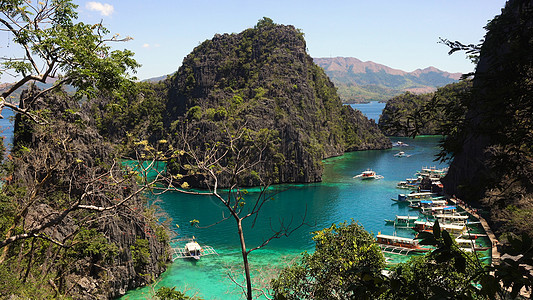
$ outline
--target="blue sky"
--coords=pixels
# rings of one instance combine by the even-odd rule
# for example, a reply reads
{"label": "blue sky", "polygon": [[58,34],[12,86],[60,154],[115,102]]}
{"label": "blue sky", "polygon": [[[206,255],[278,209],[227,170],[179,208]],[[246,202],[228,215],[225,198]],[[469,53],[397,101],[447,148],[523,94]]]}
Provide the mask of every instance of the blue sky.
{"label": "blue sky", "polygon": [[461,52],[448,57],[448,47],[438,43],[440,37],[467,43],[477,43],[485,34],[484,27],[490,19],[499,14],[505,4],[505,0],[389,0],[374,1],[364,0],[339,1],[289,0],[273,0],[269,1],[241,0],[222,1],[206,0],[185,1],[181,0],[151,0],[88,1],[74,0],[79,6],[79,17],[82,22],[94,23],[102,21],[112,34],[117,33],[123,36],[131,36],[134,40],[114,46],[132,50],[142,67],[138,69],[137,78],[145,79],[172,73],[181,65],[183,58],[202,42],[213,37],[217,33],[237,33],[256,24],[258,20],[265,16],[280,24],[293,25],[304,32],[309,54],[313,57],[355,57],[364,61],[372,61],[406,71],[433,66],[449,72],[471,72],[474,67]]}

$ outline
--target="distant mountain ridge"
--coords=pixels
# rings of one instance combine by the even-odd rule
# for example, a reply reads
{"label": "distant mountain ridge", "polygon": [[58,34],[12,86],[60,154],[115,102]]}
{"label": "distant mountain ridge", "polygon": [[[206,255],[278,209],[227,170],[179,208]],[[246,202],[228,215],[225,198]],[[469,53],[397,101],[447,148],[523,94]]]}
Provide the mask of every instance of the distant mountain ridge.
{"label": "distant mountain ridge", "polygon": [[440,70],[434,67],[429,67],[409,72],[392,68],[387,66],[370,61],[365,62],[353,57],[335,57],[333,58],[313,58],[314,62],[325,70],[326,73],[334,83],[343,102],[348,103],[369,101],[372,100],[387,100],[395,96],[403,93],[407,91],[415,93],[425,93],[435,91],[437,87],[440,87],[450,83],[456,82],[461,78],[462,73],[451,73]]}

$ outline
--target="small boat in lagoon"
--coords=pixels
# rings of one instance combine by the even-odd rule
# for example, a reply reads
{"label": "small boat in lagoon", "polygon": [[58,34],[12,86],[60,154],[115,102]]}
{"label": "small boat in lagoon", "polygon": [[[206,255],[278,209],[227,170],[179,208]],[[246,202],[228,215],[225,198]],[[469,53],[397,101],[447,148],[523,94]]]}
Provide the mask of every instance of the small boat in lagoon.
{"label": "small boat in lagoon", "polygon": [[406,152],[401,151],[399,152],[393,156],[397,157],[410,157],[411,155],[404,153]]}
{"label": "small boat in lagoon", "polygon": [[378,246],[382,249],[383,252],[399,254],[407,255],[411,252],[419,253],[422,252],[427,252],[433,250],[432,248],[425,248],[420,246],[418,240],[410,238],[406,238],[402,237],[378,234],[376,237]]}
{"label": "small boat in lagoon", "polygon": [[437,169],[436,167],[424,167],[419,171],[417,171],[416,176],[419,176],[433,178],[441,178],[445,176],[447,174],[448,168]]}
{"label": "small boat in lagoon", "polygon": [[416,221],[420,218],[417,216],[402,216],[396,215],[395,219],[394,220],[390,220],[386,219],[385,221],[387,224],[391,224],[395,226],[395,227],[406,228],[411,228],[415,221]]}
{"label": "small boat in lagoon", "polygon": [[173,260],[177,258],[191,258],[195,260],[199,260],[203,256],[214,254],[219,254],[210,246],[202,246],[194,239],[189,239],[189,243],[188,241],[183,248],[173,248]]}
{"label": "small boat in lagoon", "polygon": [[479,224],[479,222],[468,222],[469,216],[465,215],[451,214],[435,214],[434,217],[438,220],[440,224],[468,224],[466,225],[473,224]]}
{"label": "small boat in lagoon", "polygon": [[[441,230],[445,230],[452,234],[456,236],[458,236],[466,232],[466,225],[444,224],[439,224]],[[432,232],[434,224],[436,224],[434,222],[424,221],[415,221],[415,225],[412,229],[418,232]]]}
{"label": "small boat in lagoon", "polygon": [[400,202],[418,202],[424,200],[432,200],[438,197],[439,197],[439,195],[435,193],[429,192],[418,192],[420,193],[400,194],[399,194],[397,199],[392,198],[392,200]]}
{"label": "small boat in lagoon", "polygon": [[447,206],[448,203],[447,200],[443,200],[437,199],[439,200],[422,200],[418,202],[411,204],[408,206],[414,209],[426,209],[434,207],[443,207]]}
{"label": "small boat in lagoon", "polygon": [[421,208],[421,213],[425,215],[445,214],[451,214],[449,215],[455,214],[457,210],[457,206],[448,205],[444,205],[446,206],[437,206],[433,207]]}
{"label": "small boat in lagoon", "polygon": [[391,145],[394,147],[408,147],[409,145],[401,141],[398,141],[394,143]]}
{"label": "small boat in lagoon", "polygon": [[402,181],[398,182],[397,187],[397,188],[404,189],[408,189],[417,190],[420,185],[421,179],[422,178],[408,178],[404,181]]}
{"label": "small boat in lagoon", "polygon": [[364,180],[380,179],[385,178],[381,175],[377,175],[376,172],[370,169],[366,169],[368,170],[364,171],[360,174],[353,177],[354,178],[358,178]]}
{"label": "small boat in lagoon", "polygon": [[485,251],[491,248],[489,247],[481,246],[472,239],[466,239],[456,238],[455,240],[459,247],[465,250],[476,251]]}

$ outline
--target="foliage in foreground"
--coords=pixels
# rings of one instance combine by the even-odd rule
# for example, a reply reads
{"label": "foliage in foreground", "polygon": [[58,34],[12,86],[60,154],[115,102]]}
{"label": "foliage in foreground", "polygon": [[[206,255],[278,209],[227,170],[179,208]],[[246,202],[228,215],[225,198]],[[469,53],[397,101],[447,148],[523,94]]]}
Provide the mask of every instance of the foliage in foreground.
{"label": "foliage in foreground", "polygon": [[358,224],[353,221],[349,224],[345,222],[316,232],[313,238],[315,242],[315,253],[304,253],[300,261],[282,270],[278,278],[272,281],[275,299],[347,299],[356,295],[366,295],[370,298],[377,293],[376,282],[381,282],[380,273],[384,266],[384,259],[379,248],[374,242],[374,238]]}
{"label": "foliage in foreground", "polygon": [[526,236],[511,239],[511,247],[504,252],[514,256],[505,258],[495,266],[488,266],[482,263],[476,254],[468,253],[459,247],[452,236],[445,230],[441,231],[437,221],[432,233],[420,234],[420,244],[432,246],[436,249],[426,255],[415,257],[390,269],[385,271],[384,259],[372,236],[356,223],[349,224],[346,222],[315,232],[316,251],[312,254],[304,253],[301,260],[283,269],[278,278],[271,281],[274,299],[282,300],[287,299],[425,299],[515,299],[522,288],[531,291],[533,286],[533,277],[528,270],[533,264],[533,242]]}

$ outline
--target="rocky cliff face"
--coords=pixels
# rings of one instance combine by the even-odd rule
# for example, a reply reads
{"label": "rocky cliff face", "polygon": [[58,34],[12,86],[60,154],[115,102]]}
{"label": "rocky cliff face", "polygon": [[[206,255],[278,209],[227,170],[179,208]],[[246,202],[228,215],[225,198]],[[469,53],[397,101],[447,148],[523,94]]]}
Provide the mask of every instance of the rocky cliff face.
{"label": "rocky cliff face", "polygon": [[443,181],[447,193],[454,194],[466,200],[475,201],[482,199],[482,203],[491,208],[493,220],[498,222],[503,226],[510,226],[513,231],[517,230],[533,232],[533,228],[525,215],[530,215],[533,207],[533,175],[532,152],[533,96],[531,87],[533,68],[533,1],[513,0],[508,2],[503,12],[487,25],[488,31],[480,53],[480,57],[473,83],[473,96],[469,103],[463,129],[457,136],[461,146],[457,149],[448,174]]}
{"label": "rocky cliff face", "polygon": [[200,132],[196,137],[195,146],[223,139],[219,128],[245,128],[254,132],[267,131],[271,139],[271,147],[268,154],[269,159],[259,167],[260,171],[272,174],[272,182],[315,182],[321,180],[322,172],[321,159],[342,154],[345,150],[368,149],[381,149],[390,147],[390,141],[377,130],[377,126],[352,110],[343,107],[334,87],[321,68],[314,64],[312,59],[306,52],[306,46],[303,34],[292,26],[277,25],[269,21],[261,20],[256,27],[237,34],[216,35],[213,39],[204,42],[185,58],[178,72],[171,78],[166,120],[167,127],[176,130],[172,125],[188,123],[188,128],[197,128]]}
{"label": "rocky cliff face", "polygon": [[[13,156],[13,172],[5,190],[15,210],[13,226],[20,226],[18,232],[32,233],[39,238],[33,238],[29,249],[25,239],[9,246],[12,252],[20,251],[19,255],[8,255],[4,263],[20,265],[13,269],[13,276],[27,277],[23,280],[49,297],[68,296],[77,299],[106,299],[115,298],[134,288],[145,285],[164,271],[169,258],[168,237],[164,228],[158,225],[156,217],[146,209],[147,202],[140,194],[136,194],[138,187],[115,162],[113,146],[105,142],[95,129],[90,126],[90,119],[75,102],[70,101],[66,94],[57,94],[36,100],[30,106],[33,111],[45,112],[46,125],[38,125],[19,115],[16,120]],[[31,99],[34,89],[23,93],[24,98]],[[107,208],[99,210],[90,207]]]}

